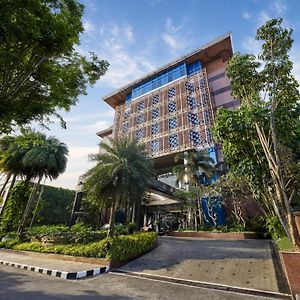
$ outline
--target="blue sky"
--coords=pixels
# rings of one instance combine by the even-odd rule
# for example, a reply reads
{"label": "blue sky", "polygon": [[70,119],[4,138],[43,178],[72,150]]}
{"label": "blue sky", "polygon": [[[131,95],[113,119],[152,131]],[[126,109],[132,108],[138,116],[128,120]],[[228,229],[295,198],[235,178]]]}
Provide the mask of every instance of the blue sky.
{"label": "blue sky", "polygon": [[56,180],[47,184],[74,189],[79,175],[92,166],[88,159],[88,154],[97,152],[100,139],[95,133],[107,127],[113,122],[113,110],[100,98],[140,76],[222,35],[228,31],[232,31],[234,51],[245,53],[258,53],[259,45],[254,38],[256,29],[268,19],[283,16],[285,25],[294,29],[294,46],[291,55],[294,62],[295,75],[300,82],[300,20],[299,16],[300,8],[300,0],[294,0],[178,0],[81,0],[85,5],[85,12],[83,20],[85,31],[81,37],[81,45],[77,46],[77,51],[84,55],[93,50],[100,58],[109,60],[110,68],[106,75],[96,83],[94,87],[88,89],[88,95],[80,97],[78,104],[67,113],[61,112],[67,123],[67,130],[62,130],[56,122],[50,126],[51,131],[45,132],[49,135],[54,135],[69,146],[70,153],[67,171]]}

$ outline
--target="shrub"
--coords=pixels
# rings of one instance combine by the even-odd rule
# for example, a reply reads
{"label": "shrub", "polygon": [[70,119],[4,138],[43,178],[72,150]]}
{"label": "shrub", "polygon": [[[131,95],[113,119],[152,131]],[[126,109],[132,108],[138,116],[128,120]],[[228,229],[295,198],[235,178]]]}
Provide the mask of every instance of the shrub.
{"label": "shrub", "polygon": [[129,234],[133,234],[137,227],[135,223],[130,223],[127,225],[128,233]]}
{"label": "shrub", "polygon": [[266,221],[266,225],[268,233],[270,234],[272,238],[276,240],[286,236],[284,229],[281,224],[278,217],[276,216],[269,216]]}
{"label": "shrub", "polygon": [[21,243],[18,241],[0,242],[0,248],[11,248],[16,250],[31,251],[46,253],[52,253],[76,256],[81,256],[99,258],[107,258],[119,261],[126,261],[141,255],[146,252],[152,249],[155,245],[157,237],[156,233],[150,232],[152,233],[141,233],[130,235],[124,235],[111,238],[107,238],[97,242],[86,244],[76,244],[62,245],[64,244],[48,246],[38,242]]}

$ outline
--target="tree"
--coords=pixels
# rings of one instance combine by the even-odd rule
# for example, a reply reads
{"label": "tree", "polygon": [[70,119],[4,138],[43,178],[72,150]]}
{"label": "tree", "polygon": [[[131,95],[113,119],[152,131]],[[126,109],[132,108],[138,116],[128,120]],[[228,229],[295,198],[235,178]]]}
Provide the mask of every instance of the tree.
{"label": "tree", "polygon": [[[262,61],[260,63],[254,55],[247,55],[235,54],[228,64],[227,75],[231,79],[232,95],[236,98],[241,100],[241,108],[236,111],[228,112],[222,111],[218,114],[215,129],[215,135],[222,144],[227,161],[242,174],[249,176],[253,191],[258,190],[263,194],[263,187],[272,194],[272,204],[277,215],[294,245],[300,246],[300,241],[290,203],[292,194],[288,190],[289,182],[286,175],[287,164],[283,164],[283,148],[290,149],[299,159],[300,149],[300,130],[299,114],[300,108],[299,102],[300,96],[298,89],[299,85],[291,73],[293,65],[288,54],[293,42],[292,37],[292,30],[282,28],[282,19],[274,19],[269,21],[257,30],[256,39],[263,41],[261,53],[258,58]],[[228,132],[224,123],[231,123]],[[236,154],[229,154],[232,149]],[[238,154],[237,158],[233,160],[233,156]],[[241,137],[237,141],[237,133]],[[237,132],[241,128],[243,133]]]}
{"label": "tree", "polygon": [[48,122],[50,115],[57,115],[65,126],[64,121],[57,113],[57,109],[69,110],[71,106],[76,104],[79,95],[86,94],[87,84],[93,84],[107,71],[108,63],[98,58],[94,53],[90,53],[90,60],[75,51],[74,47],[79,44],[79,36],[83,31],[82,18],[84,6],[76,0],[33,0],[29,1],[7,0],[2,0],[0,14],[0,133],[9,133],[15,125],[20,126],[25,125],[34,120],[44,124]]}
{"label": "tree", "polygon": [[36,198],[34,198],[36,189],[40,183],[43,178],[47,178],[51,180],[56,179],[59,175],[65,171],[67,163],[68,147],[63,143],[62,143],[57,139],[53,137],[46,137],[46,135],[39,133],[37,133],[41,142],[32,147],[24,156],[22,161],[25,175],[27,179],[38,178],[37,185],[33,189],[33,193],[29,199],[25,210],[21,222],[18,232],[20,234],[22,233],[27,224],[28,219],[31,213],[33,204]]}
{"label": "tree", "polygon": [[[130,141],[127,137],[123,139],[111,140],[111,145],[105,144],[101,145],[106,153],[102,154],[91,155],[91,160],[98,163],[85,174],[84,187],[87,197],[93,201],[98,202],[111,209],[109,222],[110,226],[108,236],[112,236],[114,232],[115,212],[118,207],[123,207],[127,203],[135,204],[139,208],[142,202],[144,193],[146,189],[151,181],[153,176],[152,165],[143,146],[134,141]],[[140,217],[137,209],[137,219]]]}
{"label": "tree", "polygon": [[173,168],[173,173],[176,174],[179,181],[191,186],[198,186],[201,176],[203,177],[203,175],[208,177],[213,174],[214,168],[214,164],[215,164],[214,160],[210,157],[206,151],[192,151],[180,153],[175,156],[175,162],[180,162],[181,164]]}
{"label": "tree", "polygon": [[214,166],[215,162],[208,154],[206,151],[192,151],[180,153],[175,156],[175,162],[181,162],[181,164],[173,168],[173,171],[177,176],[178,181],[185,184],[187,189],[186,193],[182,192],[181,197],[179,194],[178,197],[184,199],[185,203],[185,207],[188,212],[188,221],[190,227],[191,225],[191,220],[193,215],[195,228],[197,229],[198,223],[197,219],[196,210],[198,210],[199,220],[200,224],[203,224],[202,214],[203,216],[201,201],[202,188],[199,186],[200,182],[212,176],[213,172],[215,171]]}

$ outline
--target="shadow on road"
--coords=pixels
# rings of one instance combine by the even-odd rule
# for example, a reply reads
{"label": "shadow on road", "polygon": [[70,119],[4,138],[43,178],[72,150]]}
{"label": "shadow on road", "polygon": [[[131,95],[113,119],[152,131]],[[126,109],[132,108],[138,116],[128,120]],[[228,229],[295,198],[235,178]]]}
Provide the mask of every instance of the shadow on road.
{"label": "shadow on road", "polygon": [[[37,300],[41,299],[42,300],[52,299],[65,300],[69,299],[75,300],[114,299],[126,300],[130,298],[117,295],[102,295],[95,291],[87,289],[83,287],[78,287],[78,282],[74,281],[68,281],[56,278],[48,278],[51,276],[41,275],[38,277],[34,277],[31,275],[38,276],[38,274],[32,274],[28,271],[24,271],[20,273],[12,268],[8,267],[12,269],[8,271],[0,270],[0,299],[7,300],[27,299],[30,300],[34,299]],[[46,276],[43,278],[40,276]]]}

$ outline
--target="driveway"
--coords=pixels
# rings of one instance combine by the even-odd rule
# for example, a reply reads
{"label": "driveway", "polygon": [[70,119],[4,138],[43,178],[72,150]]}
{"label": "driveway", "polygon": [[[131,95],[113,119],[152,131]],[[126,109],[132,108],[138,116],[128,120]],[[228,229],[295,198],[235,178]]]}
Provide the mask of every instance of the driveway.
{"label": "driveway", "polygon": [[272,251],[270,247],[270,241],[266,240],[218,240],[168,237],[160,237],[158,247],[152,251],[120,268],[119,270],[124,272],[136,272],[145,274],[189,280],[218,284],[250,289],[277,292],[287,292],[279,288],[278,280],[278,270],[276,274],[272,257]]}

